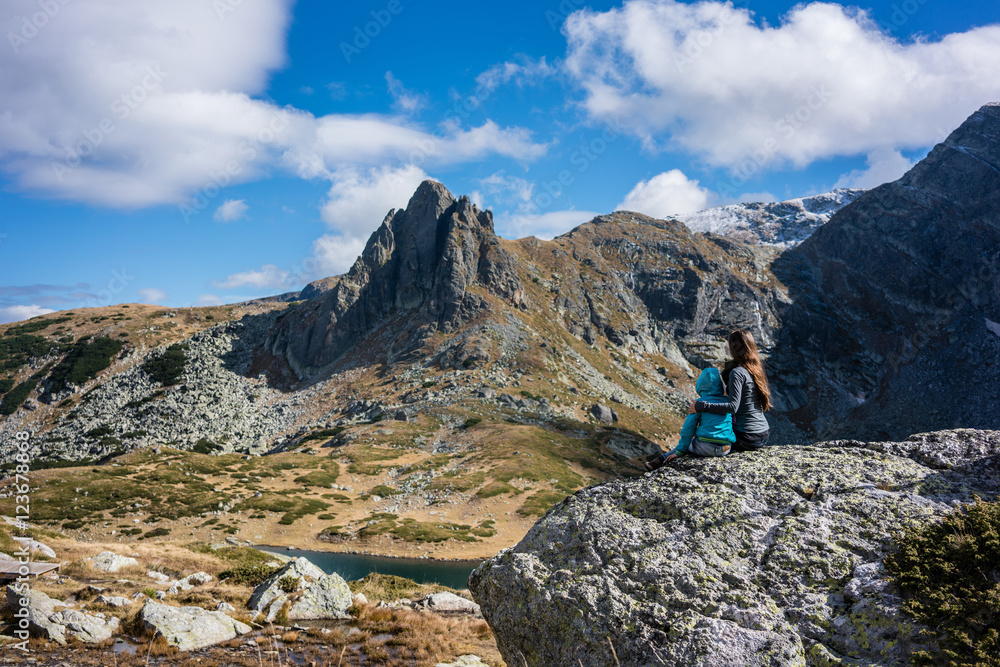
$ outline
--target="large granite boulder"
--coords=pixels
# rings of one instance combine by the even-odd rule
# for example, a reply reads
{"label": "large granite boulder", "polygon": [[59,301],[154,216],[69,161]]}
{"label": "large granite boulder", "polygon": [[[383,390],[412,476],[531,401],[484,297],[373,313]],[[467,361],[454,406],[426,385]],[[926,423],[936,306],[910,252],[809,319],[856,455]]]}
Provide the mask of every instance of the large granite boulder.
{"label": "large granite boulder", "polygon": [[896,534],[911,526],[935,520],[976,496],[992,501],[1000,495],[1000,431],[958,430],[914,437],[902,443],[829,442],[807,447],[777,447],[715,459],[684,458],[641,479],[613,482],[581,491],[549,512],[519,543],[478,567],[468,582],[508,664],[593,667],[615,664],[612,647],[622,665],[906,665],[912,650],[925,649],[916,627],[900,610],[901,601],[881,566]]}
{"label": "large granite boulder", "polygon": [[46,638],[61,644],[67,644],[70,639],[88,643],[98,643],[109,639],[120,624],[117,618],[100,613],[90,614],[73,609],[37,590],[30,590],[23,596],[18,593],[13,586],[7,586],[6,591],[7,606],[15,615],[27,608],[28,629],[32,634]]}
{"label": "large granite boulder", "polygon": [[104,551],[94,556],[84,560],[95,569],[104,572],[115,573],[128,566],[138,565],[138,561],[133,558],[120,555],[110,551]]}
{"label": "large granite boulder", "polygon": [[347,584],[337,573],[326,574],[305,558],[297,558],[289,562],[263,582],[255,589],[248,603],[248,608],[263,613],[269,623],[281,616],[283,608],[287,620],[312,620],[345,618],[354,600]]}
{"label": "large granite boulder", "polygon": [[140,619],[145,627],[156,635],[164,637],[168,643],[183,651],[195,650],[227,641],[251,631],[249,626],[232,618],[220,611],[208,611],[198,607],[172,607],[149,599],[140,611]]}

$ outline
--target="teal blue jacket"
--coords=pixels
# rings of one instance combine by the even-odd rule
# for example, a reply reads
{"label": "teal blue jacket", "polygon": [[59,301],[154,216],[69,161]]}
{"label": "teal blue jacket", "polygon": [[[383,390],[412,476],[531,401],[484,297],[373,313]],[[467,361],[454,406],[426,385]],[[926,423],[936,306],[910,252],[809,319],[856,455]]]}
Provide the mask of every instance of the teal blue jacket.
{"label": "teal blue jacket", "polygon": [[[685,454],[695,436],[704,441],[722,445],[735,443],[735,436],[732,425],[732,416],[728,414],[721,415],[704,412],[688,415],[683,425],[679,441],[672,453]],[[720,373],[716,368],[707,368],[702,371],[695,385],[700,400],[711,402],[724,402],[728,401]]]}

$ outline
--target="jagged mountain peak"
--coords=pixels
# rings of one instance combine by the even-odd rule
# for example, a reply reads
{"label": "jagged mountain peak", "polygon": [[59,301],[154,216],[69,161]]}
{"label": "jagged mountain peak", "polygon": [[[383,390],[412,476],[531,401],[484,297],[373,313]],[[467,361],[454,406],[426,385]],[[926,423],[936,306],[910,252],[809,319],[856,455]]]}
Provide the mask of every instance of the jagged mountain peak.
{"label": "jagged mountain peak", "polygon": [[299,379],[315,375],[393,317],[403,316],[393,336],[405,339],[393,347],[399,355],[415,350],[434,330],[450,331],[473,318],[486,306],[482,291],[517,307],[526,306],[526,293],[520,282],[513,259],[501,245],[494,232],[492,213],[477,209],[466,196],[456,199],[442,183],[425,180],[417,189],[405,209],[391,210],[369,239],[364,250],[347,275],[332,283],[331,288],[301,305],[278,326],[269,343],[272,354],[285,358]]}

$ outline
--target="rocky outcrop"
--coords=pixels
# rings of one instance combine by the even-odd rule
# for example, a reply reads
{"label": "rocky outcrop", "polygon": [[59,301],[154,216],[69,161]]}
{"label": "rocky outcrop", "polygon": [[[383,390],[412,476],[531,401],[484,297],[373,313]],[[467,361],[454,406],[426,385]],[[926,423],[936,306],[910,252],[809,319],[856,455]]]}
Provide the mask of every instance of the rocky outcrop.
{"label": "rocky outcrop", "polygon": [[441,183],[426,181],[419,187],[404,210],[390,211],[348,274],[342,277],[332,288],[301,305],[284,317],[266,344],[271,354],[285,358],[300,379],[317,374],[394,316],[401,317],[399,331],[394,331],[396,356],[404,356],[437,329],[448,333],[471,319],[487,305],[484,292],[516,307],[526,306],[526,293],[517,275],[514,259],[502,248],[493,230],[492,213],[475,208],[466,196],[456,200]]}
{"label": "rocky outcrop", "polygon": [[95,569],[102,572],[115,573],[126,567],[139,565],[138,560],[130,557],[120,555],[110,551],[105,551],[84,560]]}
{"label": "rocky outcrop", "polygon": [[41,591],[30,590],[23,596],[18,593],[13,586],[7,586],[6,591],[7,608],[16,614],[27,611],[28,629],[33,635],[44,637],[60,644],[67,644],[70,639],[88,643],[98,643],[109,639],[118,627],[119,623],[118,618],[100,613],[92,614],[82,612],[51,598]]}
{"label": "rocky outcrop", "polygon": [[326,574],[305,558],[297,558],[289,562],[263,582],[255,589],[247,605],[249,609],[263,613],[269,623],[282,615],[289,620],[312,620],[345,618],[354,600],[346,582],[336,573]]}
{"label": "rocky outcrop", "polygon": [[164,637],[168,643],[183,651],[195,650],[227,641],[250,632],[251,628],[245,624],[231,618],[221,611],[207,611],[198,607],[173,607],[150,600],[145,603],[140,613],[139,617],[145,628],[156,635]]}
{"label": "rocky outcrop", "polygon": [[912,525],[933,521],[976,495],[991,501],[1000,495],[1000,432],[962,430],[917,436],[905,442],[834,441],[806,447],[777,447],[715,459],[686,458],[637,480],[613,482],[578,492],[548,513],[520,543],[481,565],[468,582],[508,664],[605,666],[618,660],[622,665],[906,665],[911,651],[923,648],[917,627],[901,613],[901,600],[884,573],[881,563],[895,535]]}

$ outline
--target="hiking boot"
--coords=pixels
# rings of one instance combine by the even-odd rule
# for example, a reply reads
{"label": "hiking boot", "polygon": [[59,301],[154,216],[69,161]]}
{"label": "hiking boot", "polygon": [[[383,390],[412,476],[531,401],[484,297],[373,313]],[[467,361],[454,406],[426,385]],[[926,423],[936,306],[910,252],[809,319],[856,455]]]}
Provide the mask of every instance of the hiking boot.
{"label": "hiking boot", "polygon": [[661,456],[645,463],[646,470],[651,472],[656,470],[661,467],[664,463],[664,458]]}

